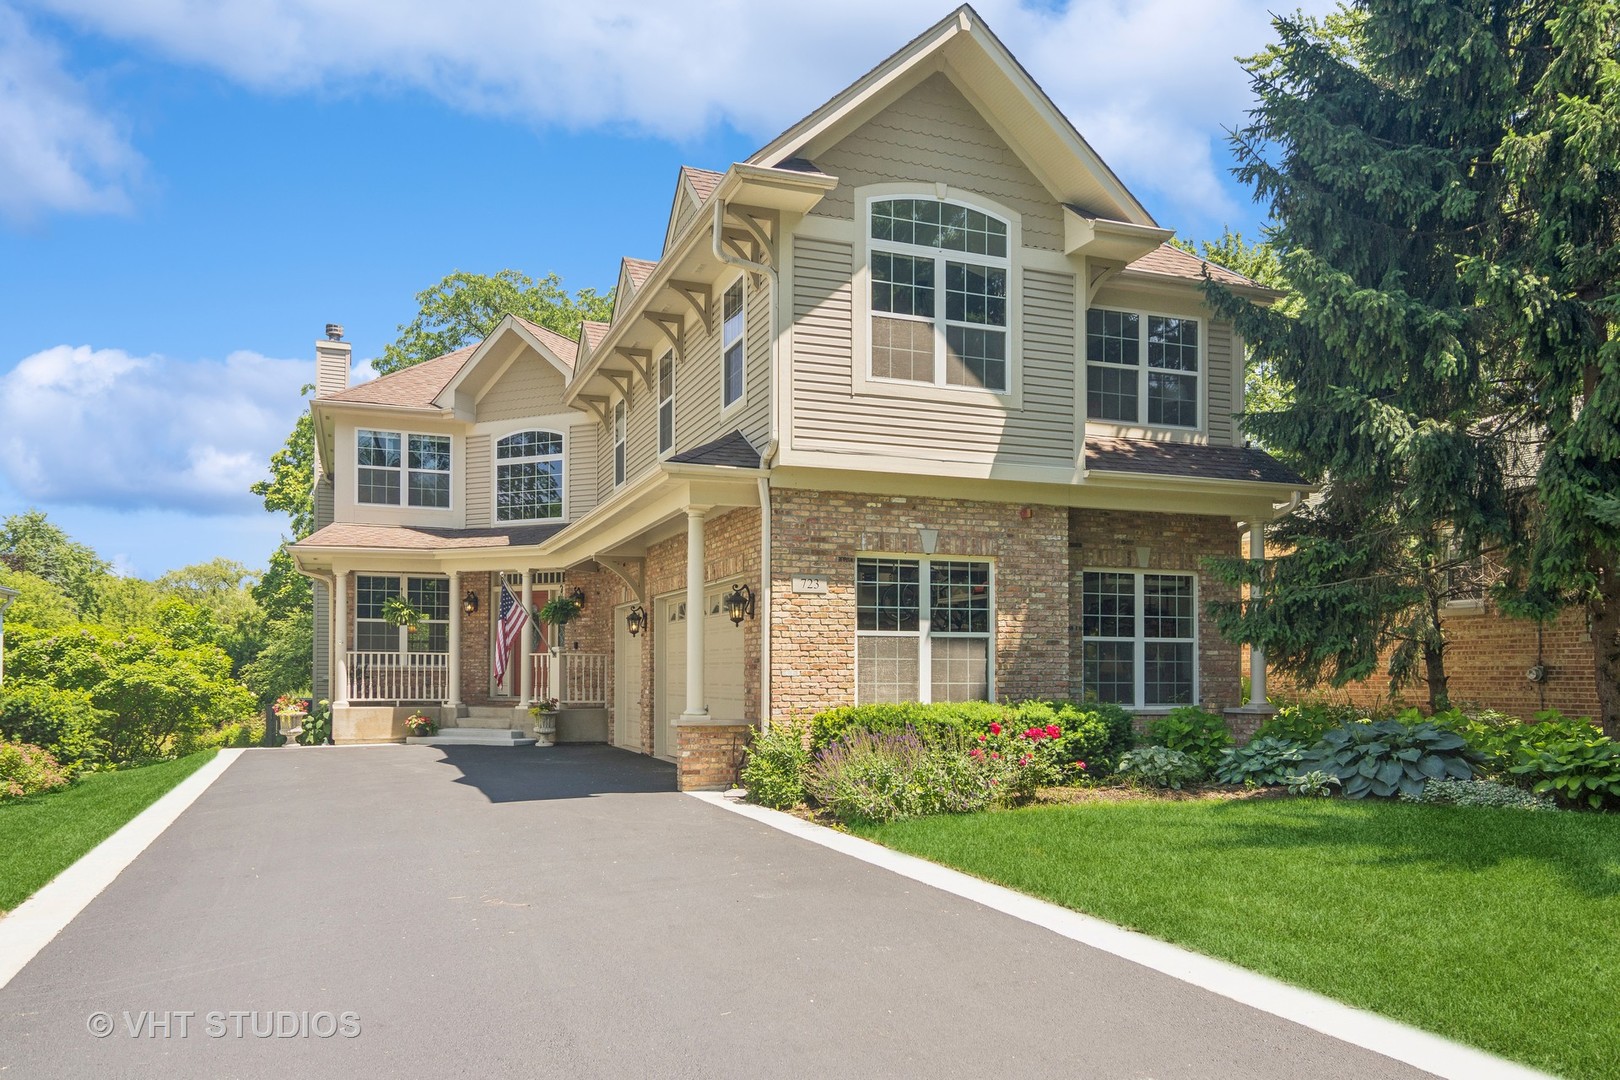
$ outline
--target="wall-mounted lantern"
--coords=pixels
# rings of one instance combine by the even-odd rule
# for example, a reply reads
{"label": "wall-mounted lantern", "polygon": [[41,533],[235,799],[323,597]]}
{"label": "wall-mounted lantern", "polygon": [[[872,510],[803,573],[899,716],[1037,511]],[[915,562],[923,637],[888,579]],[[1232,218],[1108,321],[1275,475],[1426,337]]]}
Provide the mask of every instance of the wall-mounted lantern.
{"label": "wall-mounted lantern", "polygon": [[583,588],[576,587],[569,594],[569,598],[573,600],[581,608],[585,607],[586,598],[586,594]]}
{"label": "wall-mounted lantern", "polygon": [[642,606],[636,605],[626,614],[626,626],[629,634],[633,637],[638,636],[647,626],[647,614]]}
{"label": "wall-mounted lantern", "polygon": [[465,614],[470,615],[476,614],[479,609],[479,598],[475,592],[469,590],[465,595],[462,601],[462,607]]}
{"label": "wall-mounted lantern", "polygon": [[727,615],[735,625],[740,625],[745,618],[753,618],[755,611],[755,595],[747,584],[735,584],[725,602],[725,610]]}

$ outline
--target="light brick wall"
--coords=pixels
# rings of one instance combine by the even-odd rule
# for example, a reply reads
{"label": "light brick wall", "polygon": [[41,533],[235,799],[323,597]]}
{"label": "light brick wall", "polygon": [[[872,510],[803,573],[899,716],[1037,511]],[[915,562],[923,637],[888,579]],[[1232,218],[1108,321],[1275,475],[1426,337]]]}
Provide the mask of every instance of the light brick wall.
{"label": "light brick wall", "polygon": [[677,751],[678,784],[679,790],[724,790],[736,784],[746,747],[755,729],[753,724],[703,725],[682,726],[677,729],[679,744]]}

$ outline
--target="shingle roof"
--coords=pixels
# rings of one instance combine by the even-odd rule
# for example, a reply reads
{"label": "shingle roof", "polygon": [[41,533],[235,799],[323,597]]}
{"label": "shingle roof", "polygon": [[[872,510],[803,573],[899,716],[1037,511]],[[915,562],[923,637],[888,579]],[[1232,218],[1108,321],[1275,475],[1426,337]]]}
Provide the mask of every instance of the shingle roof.
{"label": "shingle roof", "polygon": [[494,528],[457,529],[346,523],[329,524],[292,546],[302,549],[331,548],[359,548],[424,551],[450,549],[516,548],[536,545],[560,531],[565,525],[561,522],[538,525],[522,525]]}
{"label": "shingle roof", "polygon": [[549,328],[519,316],[512,317],[536,336],[560,359],[572,367],[577,352],[578,344],[576,339],[568,337]]}
{"label": "shingle roof", "polygon": [[1305,485],[1306,481],[1291,469],[1260,449],[1241,447],[1225,447],[1124,438],[1088,438],[1085,443],[1085,463],[1088,470],[1295,485]]}
{"label": "shingle roof", "polygon": [[675,463],[709,465],[754,469],[761,468],[760,454],[740,431],[734,431],[723,437],[675,455],[668,460]]}
{"label": "shingle roof", "polygon": [[633,288],[638,289],[643,285],[651,274],[657,263],[654,261],[625,257],[623,263],[625,272]]}
{"label": "shingle roof", "polygon": [[681,166],[682,172],[685,176],[700,200],[707,200],[724,177],[723,173],[687,166]]}
{"label": "shingle roof", "polygon": [[1167,243],[1127,265],[1126,270],[1199,281],[1203,280],[1203,272],[1206,267],[1212,279],[1220,284],[1259,287],[1257,283],[1246,277],[1217,264],[1203,260]]}
{"label": "shingle roof", "polygon": [[319,400],[414,407],[428,406],[461,370],[478,346],[473,344],[435,358],[383,376],[371,381],[325,397]]}
{"label": "shingle roof", "polygon": [[584,321],[581,327],[582,339],[587,346],[593,349],[599,344],[608,331],[610,324],[602,322]]}

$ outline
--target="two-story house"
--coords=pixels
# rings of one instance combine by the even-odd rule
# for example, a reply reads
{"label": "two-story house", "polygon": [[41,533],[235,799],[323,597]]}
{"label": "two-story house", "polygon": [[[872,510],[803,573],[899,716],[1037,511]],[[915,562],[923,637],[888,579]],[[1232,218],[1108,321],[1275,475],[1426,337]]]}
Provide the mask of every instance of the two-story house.
{"label": "two-story house", "polygon": [[[319,530],[291,550],[318,585],[316,690],[333,698],[337,741],[397,740],[412,708],[439,707],[447,727],[494,724],[548,738],[596,738],[679,762],[686,787],[725,782],[747,733],[764,722],[852,702],[1091,697],[1148,712],[1187,703],[1240,706],[1240,648],[1219,639],[1201,609],[1222,587],[1200,571],[1206,557],[1236,553],[1243,535],[1298,501],[1302,480],[1244,441],[1233,420],[1243,398],[1242,343],[1203,303],[1205,272],[1264,303],[1270,296],[1245,278],[1182,253],[974,13],[962,7],[753,155],[722,173],[681,169],[659,258],[622,260],[614,316],[572,340],[512,317],[477,345],[350,389],[345,343],[318,344]],[[583,598],[583,612],[560,632],[534,628],[496,663],[502,585],[532,609],[559,592]],[[415,631],[387,623],[382,608],[402,595],[428,617]],[[533,727],[529,702],[560,697],[566,711]]]}

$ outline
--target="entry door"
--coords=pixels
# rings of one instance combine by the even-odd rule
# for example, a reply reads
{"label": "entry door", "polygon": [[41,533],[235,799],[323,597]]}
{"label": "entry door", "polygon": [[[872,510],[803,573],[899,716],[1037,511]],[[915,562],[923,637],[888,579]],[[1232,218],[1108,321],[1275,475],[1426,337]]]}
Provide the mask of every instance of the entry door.
{"label": "entry door", "polygon": [[654,754],[659,757],[672,758],[675,746],[674,729],[676,719],[685,708],[686,645],[685,622],[687,615],[684,597],[676,596],[655,602],[655,693]]}
{"label": "entry door", "polygon": [[614,614],[615,636],[614,658],[615,662],[614,743],[619,747],[641,750],[640,702],[642,683],[642,640],[629,634],[626,617],[633,605],[623,605]]}
{"label": "entry door", "polygon": [[[532,592],[532,605],[528,627],[509,647],[505,675],[498,681],[493,679],[495,651],[499,648],[499,621],[500,595],[498,589],[492,598],[490,636],[492,692],[496,698],[515,699],[521,694],[521,664],[528,662],[526,654],[541,653],[547,651],[550,626],[539,622],[533,614],[547,603],[551,595],[551,589],[534,588]],[[522,598],[522,575],[505,575],[505,584],[521,604]],[[546,665],[542,664],[536,674],[534,686],[536,697],[555,697],[555,692],[545,692],[541,682],[545,677]]]}
{"label": "entry door", "polygon": [[711,717],[722,720],[744,720],[744,655],[742,627],[731,622],[724,609],[724,597],[729,590],[724,587],[705,593],[705,694]]}

